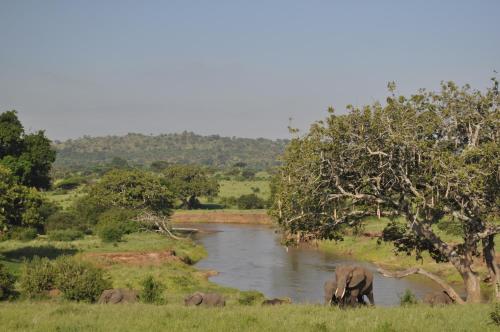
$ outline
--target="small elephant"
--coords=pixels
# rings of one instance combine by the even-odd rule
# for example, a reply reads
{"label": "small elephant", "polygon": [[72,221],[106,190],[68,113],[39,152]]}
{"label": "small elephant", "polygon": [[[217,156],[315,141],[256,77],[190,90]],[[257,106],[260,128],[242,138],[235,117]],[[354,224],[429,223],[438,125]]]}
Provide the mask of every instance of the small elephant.
{"label": "small elephant", "polygon": [[348,304],[353,306],[361,304],[366,304],[363,298],[366,294],[369,300],[371,305],[374,305],[373,288],[373,273],[363,267],[351,265],[342,265],[337,267],[335,273],[337,285],[334,295],[341,304]]}
{"label": "small elephant", "polygon": [[272,299],[264,300],[262,303],[262,305],[275,305],[288,304],[292,302],[288,299],[283,299],[276,298]]}
{"label": "small elephant", "polygon": [[97,303],[104,304],[130,303],[136,303],[139,299],[139,295],[137,291],[129,289],[107,289],[109,290],[104,290],[99,299]]}
{"label": "small elephant", "polygon": [[432,306],[439,305],[444,305],[453,304],[454,302],[452,298],[444,291],[440,291],[436,292],[427,294],[424,298],[424,303],[429,304]]}
{"label": "small elephant", "polygon": [[185,298],[184,302],[186,306],[190,306],[194,305],[199,306],[199,305],[212,306],[217,306],[221,307],[225,306],[225,301],[223,297],[219,294],[213,293],[205,293],[197,292]]}

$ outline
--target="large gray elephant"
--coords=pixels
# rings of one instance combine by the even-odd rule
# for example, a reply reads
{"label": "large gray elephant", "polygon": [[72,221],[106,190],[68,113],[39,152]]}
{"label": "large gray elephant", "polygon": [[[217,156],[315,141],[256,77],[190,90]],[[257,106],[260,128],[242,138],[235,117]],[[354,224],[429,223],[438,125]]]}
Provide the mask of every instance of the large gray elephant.
{"label": "large gray elephant", "polygon": [[337,267],[335,272],[337,287],[334,294],[337,300],[341,303],[352,305],[365,304],[363,297],[366,295],[369,300],[371,305],[374,305],[373,288],[373,273],[366,269],[360,266],[348,265],[341,265]]}
{"label": "large gray elephant", "polygon": [[199,306],[199,305],[212,306],[225,306],[225,301],[223,297],[219,294],[213,293],[205,293],[197,292],[185,298],[184,302],[186,306],[190,306],[194,305]]}

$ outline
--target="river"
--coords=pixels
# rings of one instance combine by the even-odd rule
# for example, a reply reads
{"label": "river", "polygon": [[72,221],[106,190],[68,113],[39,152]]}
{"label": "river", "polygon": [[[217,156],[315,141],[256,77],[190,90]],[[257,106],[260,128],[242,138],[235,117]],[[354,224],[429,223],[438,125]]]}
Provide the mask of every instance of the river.
{"label": "river", "polygon": [[386,278],[380,275],[373,264],[342,259],[323,251],[312,248],[285,248],[279,244],[279,240],[271,227],[259,225],[216,224],[196,224],[191,226],[202,230],[194,238],[205,247],[209,256],[197,263],[196,267],[203,269],[210,269],[218,271],[218,275],[209,279],[218,284],[243,290],[256,290],[265,294],[268,298],[281,297],[290,297],[294,302],[305,303],[319,303],[323,301],[323,283],[332,276],[336,266],[340,264],[359,264],[374,272],[374,294],[376,305],[389,306],[399,305],[399,298],[408,288],[421,299],[426,293],[439,290],[438,286],[418,276],[412,276],[401,279]]}

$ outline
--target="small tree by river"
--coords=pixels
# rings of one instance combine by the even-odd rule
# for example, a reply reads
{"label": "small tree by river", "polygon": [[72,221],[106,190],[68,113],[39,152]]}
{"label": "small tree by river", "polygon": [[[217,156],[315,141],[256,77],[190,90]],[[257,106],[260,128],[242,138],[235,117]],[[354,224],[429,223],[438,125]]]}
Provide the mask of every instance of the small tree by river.
{"label": "small tree by river", "polygon": [[[495,256],[494,235],[499,233],[500,181],[500,113],[498,107],[500,100],[497,80],[493,79],[493,86],[483,92],[471,90],[469,86],[460,88],[451,82],[442,84],[441,91],[437,93],[421,90],[409,97],[395,95],[395,84],[389,84],[390,95],[385,105],[378,103],[360,108],[349,106],[347,115],[336,115],[332,107],[327,118],[314,124],[305,136],[293,138],[283,156],[283,164],[279,170],[271,212],[291,241],[314,239],[342,239],[341,227],[359,225],[364,218],[372,215],[389,217],[390,221],[383,232],[382,240],[394,242],[396,251],[415,255],[418,259],[425,250],[437,262],[451,262],[464,280],[468,302],[480,302],[480,278],[472,268],[474,257],[480,256],[480,247],[499,298],[500,271],[494,260]],[[462,242],[446,242],[437,235],[433,226],[445,217],[459,222],[463,232]],[[456,300],[462,300],[449,288]]]}

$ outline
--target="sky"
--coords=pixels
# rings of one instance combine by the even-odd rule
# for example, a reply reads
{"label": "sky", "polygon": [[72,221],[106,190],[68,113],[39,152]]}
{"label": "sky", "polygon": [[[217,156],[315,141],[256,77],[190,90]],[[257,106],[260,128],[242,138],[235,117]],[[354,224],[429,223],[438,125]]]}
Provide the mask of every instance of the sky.
{"label": "sky", "polygon": [[441,81],[453,80],[459,84],[469,83],[473,88],[486,89],[495,70],[500,71],[500,1],[291,1],[212,1],[50,1],[0,0],[0,111],[15,109],[28,132],[44,128],[49,138],[61,140],[89,135],[122,135],[130,132],[153,134],[192,131],[199,134],[245,137],[288,138],[288,124],[305,131],[310,124],[327,116],[327,107],[334,106],[338,113],[343,113],[347,104],[362,105],[386,99],[388,81],[396,81],[399,93],[410,94],[420,88],[437,90]]}

